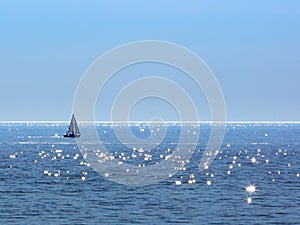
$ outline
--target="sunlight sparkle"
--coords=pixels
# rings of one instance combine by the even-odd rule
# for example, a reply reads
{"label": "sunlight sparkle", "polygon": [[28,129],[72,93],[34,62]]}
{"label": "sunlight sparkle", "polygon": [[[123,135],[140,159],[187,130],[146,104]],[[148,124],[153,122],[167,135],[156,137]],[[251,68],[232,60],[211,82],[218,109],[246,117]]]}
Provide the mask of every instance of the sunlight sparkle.
{"label": "sunlight sparkle", "polygon": [[250,193],[251,194],[256,192],[256,186],[255,186],[251,184],[246,187],[245,188],[246,192]]}

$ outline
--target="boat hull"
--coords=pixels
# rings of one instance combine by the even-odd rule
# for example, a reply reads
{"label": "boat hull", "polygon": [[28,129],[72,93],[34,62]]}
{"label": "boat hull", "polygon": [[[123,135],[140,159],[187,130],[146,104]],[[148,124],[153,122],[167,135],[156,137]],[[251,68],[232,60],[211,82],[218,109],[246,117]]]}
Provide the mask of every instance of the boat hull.
{"label": "boat hull", "polygon": [[81,137],[80,136],[80,134],[70,133],[66,133],[65,132],[64,137],[73,138]]}

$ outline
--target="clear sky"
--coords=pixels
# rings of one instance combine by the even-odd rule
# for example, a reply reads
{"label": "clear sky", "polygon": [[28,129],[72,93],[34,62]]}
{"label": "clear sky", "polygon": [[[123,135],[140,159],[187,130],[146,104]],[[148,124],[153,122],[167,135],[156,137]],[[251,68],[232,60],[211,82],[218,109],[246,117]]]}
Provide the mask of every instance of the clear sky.
{"label": "clear sky", "polygon": [[[74,94],[78,83],[85,70],[95,59],[112,48],[128,42],[152,39],[170,41],[186,47],[198,54],[208,64],[215,74],[223,90],[226,103],[228,120],[300,120],[300,0],[254,0],[250,1],[230,0],[192,0],[182,1],[160,0],[144,1],[140,0],[80,1],[21,1],[11,0],[0,2],[0,120],[68,120],[71,115]],[[137,107],[134,112],[137,119],[144,119],[143,115],[151,110],[161,103],[154,101],[144,107]],[[161,106],[160,111],[168,119],[174,118],[170,115]],[[108,91],[106,102],[110,96]]]}

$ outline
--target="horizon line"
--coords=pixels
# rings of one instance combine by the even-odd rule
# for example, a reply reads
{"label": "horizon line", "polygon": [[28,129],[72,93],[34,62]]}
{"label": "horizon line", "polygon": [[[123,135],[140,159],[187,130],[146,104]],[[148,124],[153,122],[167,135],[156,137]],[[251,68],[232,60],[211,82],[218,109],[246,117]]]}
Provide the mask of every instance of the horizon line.
{"label": "horizon line", "polygon": [[[216,123],[235,124],[254,124],[273,123],[300,123],[300,119],[299,121],[295,120],[277,120],[271,121],[273,120],[258,121],[254,120],[252,121],[226,121],[222,122],[218,121],[156,121],[107,121],[94,121],[92,122],[88,121],[88,123],[98,123],[96,124],[102,123],[106,124],[123,123],[202,123],[207,124]],[[5,120],[1,121],[0,119],[0,123],[68,123],[71,121],[55,120],[54,121],[48,120]]]}

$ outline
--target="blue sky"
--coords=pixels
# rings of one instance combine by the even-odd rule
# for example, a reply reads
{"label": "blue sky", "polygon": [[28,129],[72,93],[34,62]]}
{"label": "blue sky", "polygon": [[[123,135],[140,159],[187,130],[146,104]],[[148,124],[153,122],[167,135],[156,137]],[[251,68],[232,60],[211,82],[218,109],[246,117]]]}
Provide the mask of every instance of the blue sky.
{"label": "blue sky", "polygon": [[[228,0],[186,1],[140,1],[136,0],[118,1],[12,1],[0,2],[0,79],[0,120],[68,120],[71,114],[74,94],[78,83],[85,70],[94,60],[112,48],[128,42],[153,39],[173,42],[186,47],[198,54],[213,70],[223,90],[226,103],[228,120],[300,120],[300,9],[300,2],[295,0],[235,1]],[[133,110],[133,119],[147,119],[149,112],[163,114],[166,119],[175,119],[170,106],[160,107],[160,111],[152,110],[157,106],[161,106],[161,102],[155,100]],[[104,97],[104,107],[113,94],[108,91]],[[108,119],[105,115],[98,111],[99,119]],[[201,119],[206,120],[208,113],[203,113]],[[196,104],[201,112],[202,104]],[[203,102],[203,108],[207,107]]]}

